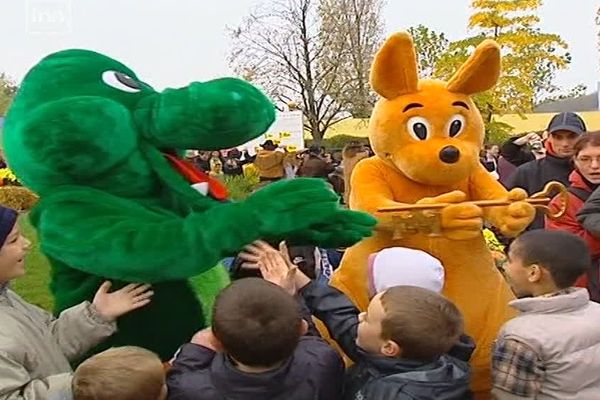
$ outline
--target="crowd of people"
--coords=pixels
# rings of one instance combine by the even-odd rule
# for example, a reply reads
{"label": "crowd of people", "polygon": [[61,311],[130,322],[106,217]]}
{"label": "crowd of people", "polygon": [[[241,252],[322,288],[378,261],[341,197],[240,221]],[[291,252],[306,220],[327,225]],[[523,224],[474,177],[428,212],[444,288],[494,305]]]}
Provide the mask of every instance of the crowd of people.
{"label": "crowd of people", "polygon": [[327,150],[322,146],[314,145],[299,151],[289,151],[286,146],[280,146],[270,139],[263,142],[255,154],[251,155],[248,150],[241,151],[237,149],[232,149],[224,151],[201,151],[191,150],[186,153],[187,160],[195,164],[197,168],[213,177],[221,179],[225,177],[230,177],[244,175],[244,166],[253,165],[259,177],[260,186],[283,179],[292,179],[296,177],[307,177],[324,179],[329,183],[336,193],[340,194],[342,201],[347,205],[349,198],[351,173],[356,163],[362,159],[373,155],[372,150],[366,145],[356,142],[350,142],[342,149]]}
{"label": "crowd of people", "polygon": [[[396,247],[383,250],[370,256],[367,277],[371,300],[367,310],[361,313],[343,293],[327,284],[336,265],[329,250],[260,241],[249,245],[234,258],[231,268],[232,283],[216,297],[211,326],[197,333],[165,365],[154,353],[138,347],[117,347],[84,359],[87,351],[115,332],[117,318],[150,304],[153,294],[151,286],[132,284],[111,292],[109,281],[101,285],[93,301],[80,304],[56,317],[26,302],[9,288],[11,281],[25,274],[24,257],[32,244],[20,233],[15,210],[1,207],[0,216],[0,400],[67,399],[82,400],[303,399],[345,400],[374,399],[471,399],[469,360],[475,345],[465,332],[463,318],[457,307],[442,295],[446,272],[441,262],[423,251]],[[509,304],[520,313],[499,331],[491,361],[494,399],[600,399],[600,330],[600,297],[598,265],[600,246],[600,132],[587,132],[584,121],[574,113],[556,114],[543,134],[533,133],[514,138],[499,146],[487,146],[480,162],[508,188],[522,188],[532,195],[552,180],[568,185],[569,204],[565,215],[554,221],[540,214],[528,231],[509,243],[507,262],[501,270],[517,298]],[[244,164],[254,163],[263,184],[297,176],[327,179],[336,187],[335,174],[346,184],[335,188],[348,201],[351,170],[360,159],[370,156],[369,148],[353,142],[336,155],[314,146],[302,153],[289,153],[267,140],[255,156],[237,150],[189,153],[186,158],[213,177],[242,175]],[[347,369],[342,354],[321,337],[312,317],[318,318],[350,361]],[[554,210],[561,206],[558,197],[549,204]]]}

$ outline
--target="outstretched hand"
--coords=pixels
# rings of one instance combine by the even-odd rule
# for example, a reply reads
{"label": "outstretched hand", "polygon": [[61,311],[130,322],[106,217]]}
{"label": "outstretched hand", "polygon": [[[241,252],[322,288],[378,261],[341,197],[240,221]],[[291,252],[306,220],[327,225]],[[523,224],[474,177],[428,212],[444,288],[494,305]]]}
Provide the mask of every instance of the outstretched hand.
{"label": "outstretched hand", "polygon": [[282,241],[279,252],[267,243],[259,241],[246,247],[244,252],[240,254],[240,258],[245,261],[241,266],[245,268],[259,269],[264,279],[283,288],[290,294],[295,295],[297,291],[296,281],[310,280],[291,262],[287,248]]}
{"label": "outstretched hand", "polygon": [[109,293],[112,284],[108,280],[101,285],[94,298],[93,303],[99,315],[104,319],[111,322],[116,320],[117,318],[134,310],[145,306],[150,303],[150,299],[154,293],[150,288],[152,287],[147,284],[130,284],[116,291]]}

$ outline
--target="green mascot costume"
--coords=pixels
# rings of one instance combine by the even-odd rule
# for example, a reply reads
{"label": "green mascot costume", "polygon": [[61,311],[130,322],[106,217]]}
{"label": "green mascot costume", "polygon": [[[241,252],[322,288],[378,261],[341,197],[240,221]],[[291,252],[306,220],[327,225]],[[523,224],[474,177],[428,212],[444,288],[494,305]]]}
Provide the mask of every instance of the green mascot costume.
{"label": "green mascot costume", "polygon": [[274,105],[259,91],[244,81],[228,78],[192,83],[186,87],[158,92],[141,80],[126,66],[104,55],[85,50],[67,50],[48,55],[28,72],[7,116],[4,131],[4,148],[9,164],[23,183],[40,195],[40,201],[29,217],[39,233],[42,249],[52,264],[52,288],[58,312],[82,301],[91,299],[103,280],[110,279],[118,286],[131,282],[152,283],[155,294],[151,305],[120,319],[118,333],[104,346],[137,345],[155,351],[164,359],[171,357],[176,349],[206,324],[197,290],[215,292],[220,288],[205,284],[195,285],[192,279],[215,268],[222,258],[233,254],[257,239],[277,240],[281,239],[332,247],[352,244],[371,234],[375,221],[367,215],[341,209],[336,196],[319,180],[299,179],[275,183],[257,192],[242,202],[227,202],[224,186],[176,157],[185,149],[217,150],[240,145],[264,133],[275,119]]}

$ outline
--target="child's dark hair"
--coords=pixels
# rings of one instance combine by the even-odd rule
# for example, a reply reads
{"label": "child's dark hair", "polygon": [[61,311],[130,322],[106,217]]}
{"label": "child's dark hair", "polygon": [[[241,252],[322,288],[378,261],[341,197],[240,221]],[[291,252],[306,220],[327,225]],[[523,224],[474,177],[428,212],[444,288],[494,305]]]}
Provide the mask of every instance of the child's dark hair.
{"label": "child's dark hair", "polygon": [[557,287],[563,289],[572,286],[578,278],[591,267],[591,256],[585,241],[574,234],[564,231],[535,230],[527,232],[520,236],[510,245],[509,256],[518,258],[524,266],[538,264],[548,270]]}
{"label": "child's dark hair", "polygon": [[302,318],[299,305],[295,299],[281,288],[262,279],[256,278],[245,278],[234,282],[218,295],[213,310],[213,333],[230,356],[241,363],[250,366],[270,367],[292,356],[301,335]]}
{"label": "child's dark hair", "polygon": [[385,311],[385,317],[382,322],[382,338],[392,340],[402,348],[402,358],[427,362],[433,361],[449,351],[458,341],[460,336],[463,332],[463,318],[457,307],[450,301],[437,293],[423,288],[411,286],[395,286],[385,291],[381,297],[381,302]]}

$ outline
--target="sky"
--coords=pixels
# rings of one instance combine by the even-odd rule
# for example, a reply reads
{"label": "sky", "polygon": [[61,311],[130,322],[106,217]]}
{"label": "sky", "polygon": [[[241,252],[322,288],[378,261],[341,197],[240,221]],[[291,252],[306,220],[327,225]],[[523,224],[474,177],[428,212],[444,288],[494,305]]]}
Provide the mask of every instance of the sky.
{"label": "sky", "polygon": [[[232,74],[226,60],[231,43],[226,29],[237,25],[261,0],[0,0],[0,72],[5,72],[18,82],[39,59],[52,52],[68,48],[86,48],[104,53],[123,62],[134,70],[140,78],[158,88],[183,86],[192,81],[205,80]],[[592,92],[599,80],[598,52],[596,48],[596,28],[594,21],[596,10],[600,5],[599,0],[545,0],[539,13],[542,30],[558,34],[569,44],[572,61],[569,69],[560,73],[556,82],[567,88],[584,82]],[[467,23],[470,13],[470,0],[388,0],[383,12],[387,34],[420,24],[444,33],[451,41],[468,36]]]}

